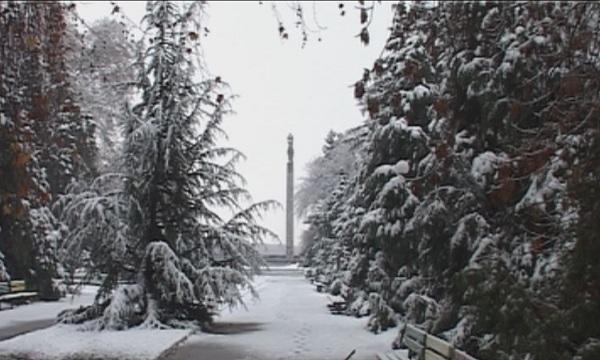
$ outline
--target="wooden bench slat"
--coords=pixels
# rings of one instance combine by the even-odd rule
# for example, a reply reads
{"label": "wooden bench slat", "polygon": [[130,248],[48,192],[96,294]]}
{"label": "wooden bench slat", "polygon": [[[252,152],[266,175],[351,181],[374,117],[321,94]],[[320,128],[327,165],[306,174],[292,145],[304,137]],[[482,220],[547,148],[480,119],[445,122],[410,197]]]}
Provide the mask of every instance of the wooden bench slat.
{"label": "wooden bench slat", "polygon": [[377,356],[379,360],[393,360],[395,359],[388,354],[390,353],[378,353]]}
{"label": "wooden bench slat", "polygon": [[448,360],[448,358],[437,353],[429,349],[426,349],[425,352],[425,360]]}
{"label": "wooden bench slat", "polygon": [[462,351],[454,349],[452,356],[452,360],[477,360],[477,359],[473,357]]}
{"label": "wooden bench slat", "polygon": [[385,352],[386,358],[386,360],[400,360],[391,352],[387,352],[386,354]]}
{"label": "wooden bench slat", "polygon": [[376,355],[379,360],[403,360],[402,358],[398,358],[393,354],[389,352],[385,353],[379,353]]}
{"label": "wooden bench slat", "polygon": [[447,342],[441,339],[434,336],[428,335],[426,338],[426,347],[433,350],[437,353],[443,356],[447,359],[451,356],[452,350],[452,345]]}
{"label": "wooden bench slat", "polygon": [[5,282],[0,282],[0,304],[6,303],[10,304],[11,308],[16,304],[25,303],[35,299],[38,295],[38,293],[33,291],[27,291],[26,282],[23,280],[12,280]]}
{"label": "wooden bench slat", "polygon": [[25,280],[13,280],[11,281],[10,282],[10,292],[22,292],[26,290]]}
{"label": "wooden bench slat", "polygon": [[410,338],[406,338],[406,336],[403,340],[404,344],[411,350],[416,353],[421,354],[424,347],[423,345]]}
{"label": "wooden bench slat", "polygon": [[377,360],[388,360],[387,356],[383,353],[376,353],[376,355],[375,355]]}
{"label": "wooden bench slat", "polygon": [[10,293],[2,295],[0,295],[0,301],[21,298],[35,297],[39,294],[36,292],[20,292],[18,293]]}
{"label": "wooden bench slat", "polygon": [[409,360],[409,359],[406,352],[401,350],[397,350],[385,353],[380,353],[376,354],[377,359],[380,360]]}
{"label": "wooden bench slat", "polygon": [[[409,354],[416,354],[417,360],[478,360],[462,351],[454,349],[453,345],[447,341],[429,334],[419,328],[409,324],[405,324],[402,342],[409,350]],[[398,360],[392,356],[391,359],[389,353],[379,357],[379,360]],[[397,359],[408,360],[405,355],[399,355]],[[387,355],[388,359],[382,356]],[[413,360],[416,359],[413,355]]]}
{"label": "wooden bench slat", "polygon": [[392,360],[409,360],[408,354],[406,351],[400,350],[395,350],[390,353],[394,355],[394,359]]}
{"label": "wooden bench slat", "polygon": [[407,336],[416,341],[420,343],[425,343],[426,332],[411,325],[407,325],[406,328],[405,332],[405,336]]}

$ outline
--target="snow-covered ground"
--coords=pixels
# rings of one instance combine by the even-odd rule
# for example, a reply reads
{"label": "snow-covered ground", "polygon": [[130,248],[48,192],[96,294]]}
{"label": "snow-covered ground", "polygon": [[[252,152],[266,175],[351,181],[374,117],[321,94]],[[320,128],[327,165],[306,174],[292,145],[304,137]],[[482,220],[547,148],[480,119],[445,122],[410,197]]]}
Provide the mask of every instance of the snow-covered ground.
{"label": "snow-covered ground", "polygon": [[0,343],[0,358],[15,359],[48,360],[83,359],[122,360],[146,360],[155,359],[167,349],[189,336],[189,330],[148,330],[134,329],[126,331],[106,331],[94,332],[77,330],[77,326],[71,325],[56,325],[49,328],[37,331],[8,340]]}
{"label": "snow-covered ground", "polygon": [[378,335],[372,334],[365,329],[367,318],[358,319],[339,315],[331,315],[328,311],[326,305],[330,300],[326,294],[319,293],[300,275],[283,275],[276,271],[277,276],[270,276],[268,272],[264,275],[257,278],[260,300],[247,303],[248,310],[236,309],[224,312],[216,321],[214,328],[215,334],[200,334],[190,336],[187,342],[166,358],[170,360],[194,360],[199,359],[230,360],[234,359],[255,360],[296,359],[343,360],[353,350],[357,350],[350,360],[375,359],[375,353],[389,351],[391,344],[397,333],[397,329],[392,329]]}
{"label": "snow-covered ground", "polygon": [[[35,331],[0,342],[0,359],[24,359],[38,360],[71,359],[101,359],[105,360],[114,359],[141,360],[154,359],[166,350],[189,335],[189,331],[177,330],[160,331],[152,330],[134,330],[123,332],[112,331],[96,332],[90,332],[78,331],[78,326],[66,325],[54,325],[46,329]],[[68,297],[57,302],[37,302],[27,305],[18,306],[13,309],[0,311],[0,334],[4,331],[8,333],[13,329],[20,331],[27,330],[29,323],[33,329],[50,325],[60,311],[92,303],[97,290],[95,286],[84,286],[81,291],[81,295],[74,297]]]}
{"label": "snow-covered ground", "polygon": [[25,323],[56,319],[57,314],[63,310],[78,307],[82,305],[87,305],[92,303],[96,294],[98,288],[94,286],[83,286],[78,296],[69,296],[58,301],[48,302],[36,302],[29,304],[16,306],[11,309],[4,309],[0,311],[0,332],[4,329],[20,326]]}
{"label": "snow-covered ground", "polygon": [[[97,359],[110,360],[115,359],[140,360],[155,359],[166,350],[187,337],[190,332],[182,330],[144,330],[91,332],[85,331],[79,331],[77,326],[71,325],[54,325],[46,329],[35,331],[0,342],[0,359],[28,359],[35,360],[82,359]],[[97,291],[97,287],[87,286],[82,289],[80,296],[66,298],[56,302],[38,302],[27,305],[19,306],[13,309],[0,311],[0,334],[3,329],[19,328],[23,324],[44,324],[43,320],[53,320],[59,312],[65,309],[91,304]]]}
{"label": "snow-covered ground", "polygon": [[[358,319],[329,313],[325,305],[331,300],[326,294],[317,293],[302,275],[302,270],[282,272],[275,268],[256,278],[255,286],[260,295],[259,301],[248,300],[247,309],[226,310],[216,319],[212,332],[193,335],[184,330],[139,330],[90,332],[78,331],[77,326],[57,325],[0,342],[0,359],[15,359],[19,358],[56,360],[61,359],[115,359],[144,360],[155,359],[167,349],[172,348],[164,360],[195,360],[200,359],[223,360],[237,359],[252,360],[299,359],[344,360],[352,350],[357,350],[350,360],[374,359],[377,352],[388,351],[398,329],[393,329],[378,335],[365,331],[366,318]],[[73,304],[51,303],[39,303],[12,309],[12,314],[0,312],[0,322],[18,321],[17,310],[25,320],[40,319],[45,310],[49,316],[55,316],[58,311],[76,304],[84,303],[87,295],[90,302],[94,296],[86,293]],[[174,345],[187,338],[184,344],[174,349]]]}

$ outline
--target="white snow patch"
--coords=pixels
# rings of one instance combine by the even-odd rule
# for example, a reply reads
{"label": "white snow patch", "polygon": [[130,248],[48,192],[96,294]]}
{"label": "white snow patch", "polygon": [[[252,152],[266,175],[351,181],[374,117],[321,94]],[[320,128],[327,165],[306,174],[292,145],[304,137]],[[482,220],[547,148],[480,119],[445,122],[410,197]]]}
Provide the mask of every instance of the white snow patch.
{"label": "white snow patch", "polygon": [[506,158],[503,154],[499,155],[489,151],[480,154],[473,159],[471,170],[471,174],[476,182],[481,186],[484,187],[487,185],[487,177],[492,174],[502,161],[506,161]]}
{"label": "white snow patch", "polygon": [[396,119],[398,118],[394,118],[389,122],[397,132],[409,132],[411,137],[415,139],[428,139],[426,134],[421,127],[417,126],[409,126],[407,120],[404,118]]}
{"label": "white snow patch", "polygon": [[12,309],[7,309],[0,311],[0,328],[7,328],[23,322],[43,320],[52,319],[57,317],[58,313],[66,309],[79,307],[79,306],[92,304],[97,291],[98,287],[94,286],[83,286],[79,295],[67,297],[55,302],[36,302],[26,305],[18,306]]}
{"label": "white snow patch", "polygon": [[543,45],[547,43],[547,38],[543,36],[539,35],[537,35],[532,38],[532,39],[536,45]]}
{"label": "white snow patch", "polygon": [[360,227],[363,228],[369,224],[372,223],[380,223],[383,216],[383,209],[379,208],[370,211],[364,215],[361,221]]}
{"label": "white snow patch", "polygon": [[481,23],[481,28],[485,30],[490,28],[493,27],[493,23],[495,18],[499,16],[499,9],[496,7],[494,7],[485,15]]}
{"label": "white snow patch", "polygon": [[474,143],[475,139],[476,139],[474,135],[472,136],[468,136],[468,132],[465,130],[463,130],[456,134],[455,139],[455,144],[458,146],[465,144],[470,145]]}
{"label": "white snow patch", "polygon": [[391,192],[397,193],[399,189],[403,189],[404,187],[405,182],[406,182],[404,177],[400,175],[399,175],[390,179],[384,186],[380,192],[378,196],[378,198],[386,197]]}
{"label": "white snow patch", "polygon": [[190,330],[149,330],[133,329],[125,331],[81,331],[77,325],[56,325],[49,328],[13,338],[0,343],[0,354],[34,360],[49,360],[71,358],[85,358],[89,357],[107,359],[149,360],[156,358],[169,348],[189,335]]}
{"label": "white snow patch", "polygon": [[430,96],[431,92],[429,88],[421,84],[416,85],[412,90],[407,91],[403,91],[403,92],[407,99],[411,102],[422,99],[426,97]]}
{"label": "white snow patch", "polygon": [[450,241],[451,245],[451,248],[456,248],[462,244],[466,245],[468,249],[473,250],[473,243],[471,243],[477,239],[472,239],[470,235],[467,230],[467,224],[474,225],[476,228],[476,234],[488,232],[489,226],[487,222],[481,215],[477,213],[472,213],[467,215],[460,219],[457,228]]}
{"label": "white snow patch", "polygon": [[512,63],[516,62],[519,58],[520,57],[520,53],[518,49],[514,48],[508,48],[505,53],[504,62],[508,62]]}
{"label": "white snow patch", "polygon": [[407,160],[400,160],[395,164],[394,169],[397,174],[405,175],[406,174],[410,171],[410,166]]}
{"label": "white snow patch", "polygon": [[480,240],[476,248],[469,261],[469,268],[474,269],[478,269],[481,267],[479,263],[486,260],[485,254],[489,248],[495,246],[495,240],[487,236]]}
{"label": "white snow patch", "polygon": [[240,349],[239,358],[255,359],[332,360],[344,359],[353,350],[357,350],[351,360],[361,360],[374,359],[376,353],[389,351],[393,340],[398,333],[398,329],[391,329],[379,334],[374,334],[365,329],[368,319],[337,315],[331,315],[325,305],[336,299],[330,295],[316,292],[313,285],[300,276],[265,276],[266,285],[261,289],[259,301],[248,304],[248,312],[241,308],[222,313],[215,323],[234,324],[255,324],[255,330],[234,336],[206,334],[194,335],[182,346],[198,348],[197,358],[203,358],[202,349],[207,348]]}
{"label": "white snow patch", "polygon": [[395,169],[392,165],[386,164],[384,164],[379,166],[375,169],[373,173],[374,175],[387,176],[391,176],[396,175]]}
{"label": "white snow patch", "polygon": [[14,124],[2,113],[0,113],[0,125],[2,126],[6,126]]}
{"label": "white snow patch", "polygon": [[472,74],[481,69],[484,69],[490,66],[491,61],[487,58],[481,57],[475,57],[470,61],[461,65],[458,70],[458,73],[462,76]]}
{"label": "white snow patch", "polygon": [[534,174],[531,179],[531,183],[526,193],[515,207],[518,212],[526,209],[529,207],[537,207],[546,212],[546,202],[551,199],[555,199],[557,195],[565,191],[567,186],[554,175],[554,172],[565,166],[561,160],[555,158],[551,160],[550,166],[550,170],[544,174]]}

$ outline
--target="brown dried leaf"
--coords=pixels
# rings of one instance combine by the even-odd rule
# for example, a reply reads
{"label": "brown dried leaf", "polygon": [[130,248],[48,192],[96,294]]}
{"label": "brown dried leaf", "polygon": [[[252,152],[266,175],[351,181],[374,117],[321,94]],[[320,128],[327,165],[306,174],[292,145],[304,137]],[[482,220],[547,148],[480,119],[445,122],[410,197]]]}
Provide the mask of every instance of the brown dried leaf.
{"label": "brown dried leaf", "polygon": [[35,35],[27,35],[24,37],[24,41],[26,46],[28,50],[33,50],[38,47],[40,42],[38,37]]}
{"label": "brown dried leaf", "polygon": [[369,33],[366,27],[361,30],[360,37],[361,42],[365,45],[369,45],[370,39]]}
{"label": "brown dried leaf", "polygon": [[365,93],[365,89],[364,84],[362,81],[359,81],[355,83],[354,90],[354,97],[357,99],[361,99]]}
{"label": "brown dried leaf", "polygon": [[447,100],[441,98],[436,100],[433,104],[434,109],[438,114],[442,116],[446,116],[448,114],[449,108],[449,104]]}
{"label": "brown dried leaf", "polygon": [[368,14],[366,10],[366,9],[362,8],[360,12],[360,22],[361,24],[365,24],[368,20]]}
{"label": "brown dried leaf", "polygon": [[15,167],[18,168],[22,168],[26,166],[29,162],[31,160],[31,156],[28,154],[24,152],[18,152],[15,157],[13,161]]}

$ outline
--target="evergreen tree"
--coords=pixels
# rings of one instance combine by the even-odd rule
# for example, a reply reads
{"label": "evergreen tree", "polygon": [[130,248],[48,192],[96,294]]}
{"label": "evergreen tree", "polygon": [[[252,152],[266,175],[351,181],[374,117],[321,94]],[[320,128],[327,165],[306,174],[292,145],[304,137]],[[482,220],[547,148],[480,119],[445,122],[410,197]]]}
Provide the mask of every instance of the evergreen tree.
{"label": "evergreen tree", "polygon": [[[71,227],[71,235],[66,244],[69,248],[86,249],[95,263],[90,265],[90,271],[107,271],[107,277],[93,306],[79,311],[63,313],[61,317],[64,322],[87,322],[94,328],[109,328],[186,326],[190,321],[207,322],[220,303],[232,306],[242,303],[241,290],[246,287],[252,289],[249,279],[262,262],[253,245],[272,233],[257,223],[256,216],[274,204],[269,202],[256,203],[245,209],[240,208],[240,202],[250,196],[238,184],[242,179],[234,167],[241,154],[234,149],[217,147],[216,142],[222,131],[220,127],[223,117],[229,110],[228,100],[223,93],[225,86],[219,78],[212,78],[195,64],[202,6],[199,2],[180,4],[173,2],[155,1],[147,3],[147,13],[144,19],[149,45],[143,52],[138,63],[141,101],[133,107],[127,116],[123,149],[122,172],[116,175],[121,184],[116,191],[110,174],[97,178],[89,188],[74,189],[63,201],[65,216]],[[229,221],[222,220],[215,209],[225,207],[236,212]],[[99,243],[89,241],[91,234],[102,231],[103,241]],[[119,280],[129,280],[131,284],[117,286]]]}
{"label": "evergreen tree", "polygon": [[72,65],[77,76],[74,87],[83,112],[93,115],[93,122],[96,128],[96,140],[98,148],[97,161],[97,166],[100,172],[104,173],[114,171],[114,165],[118,163],[118,157],[121,151],[123,136],[121,129],[125,121],[125,107],[131,97],[135,76],[136,49],[139,45],[130,38],[130,31],[125,25],[114,20],[104,18],[92,24],[82,33],[73,28],[70,32],[70,46],[74,48],[69,61]]}
{"label": "evergreen tree", "polygon": [[[409,7],[399,3],[384,53],[356,84],[355,91],[370,119],[364,157],[342,217],[352,229],[348,274],[344,278],[352,315],[372,315],[368,326],[375,332],[401,318],[449,340],[481,359],[593,357],[597,351],[597,328],[592,324],[569,327],[595,315],[594,267],[591,263],[594,207],[594,141],[598,100],[596,56],[600,8],[591,3],[416,2]],[[322,242],[321,254],[332,251],[336,245]],[[573,301],[573,293],[586,293],[585,300]],[[328,236],[336,238],[345,232],[339,228]],[[320,227],[332,227],[331,221]]]}
{"label": "evergreen tree", "polygon": [[358,169],[358,163],[360,155],[360,147],[366,134],[366,126],[359,126],[341,133],[329,132],[325,140],[322,154],[308,163],[306,167],[307,173],[306,177],[302,178],[295,194],[295,207],[298,213],[302,215],[309,215],[314,207],[319,201],[329,196],[338,184],[342,175],[353,178]]}
{"label": "evergreen tree", "polygon": [[60,269],[57,263],[57,246],[59,225],[50,209],[51,203],[64,192],[69,183],[91,171],[95,150],[93,139],[94,128],[87,117],[82,115],[72,94],[71,75],[66,63],[67,49],[65,41],[65,29],[68,22],[66,5],[58,3],[35,4],[9,1],[1,3],[0,25],[3,29],[0,39],[2,50],[0,96],[0,150],[2,154],[0,162],[1,173],[5,180],[0,187],[0,201],[2,212],[0,219],[0,247],[6,256],[6,265],[14,278],[25,278],[30,286],[38,289],[42,297],[54,297],[51,278],[57,275]]}

